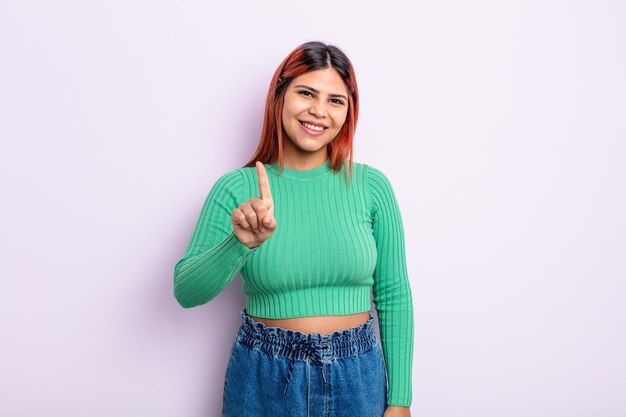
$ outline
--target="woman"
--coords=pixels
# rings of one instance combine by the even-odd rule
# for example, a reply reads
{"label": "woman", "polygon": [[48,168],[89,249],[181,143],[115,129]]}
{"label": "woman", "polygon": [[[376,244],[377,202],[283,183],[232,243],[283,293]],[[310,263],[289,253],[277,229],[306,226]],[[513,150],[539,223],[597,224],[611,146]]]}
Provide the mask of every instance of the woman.
{"label": "woman", "polygon": [[[174,294],[180,304],[187,308],[203,304],[216,297],[240,271],[247,305],[241,312],[242,324],[234,340],[225,376],[222,416],[410,416],[413,339],[413,304],[406,267],[403,227],[397,201],[387,177],[378,169],[352,160],[352,143],[358,115],[358,91],[353,68],[345,54],[335,46],[308,41],[289,54],[276,70],[267,97],[262,136],[256,153],[246,165],[220,176],[209,193],[184,256],[174,267]],[[377,342],[373,326],[371,290],[377,312],[381,343]]]}

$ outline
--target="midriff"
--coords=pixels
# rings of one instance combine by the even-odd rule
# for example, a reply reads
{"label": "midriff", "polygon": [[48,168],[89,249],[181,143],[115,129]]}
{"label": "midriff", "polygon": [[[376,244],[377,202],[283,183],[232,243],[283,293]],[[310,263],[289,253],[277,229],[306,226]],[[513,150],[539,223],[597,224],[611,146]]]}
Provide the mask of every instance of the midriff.
{"label": "midriff", "polygon": [[355,313],[357,314],[343,315],[321,316],[312,316],[281,319],[274,319],[262,318],[250,315],[255,321],[261,322],[270,327],[279,327],[283,329],[298,331],[305,334],[314,333],[318,333],[322,335],[326,335],[333,332],[353,328],[365,323],[369,318],[369,312]]}

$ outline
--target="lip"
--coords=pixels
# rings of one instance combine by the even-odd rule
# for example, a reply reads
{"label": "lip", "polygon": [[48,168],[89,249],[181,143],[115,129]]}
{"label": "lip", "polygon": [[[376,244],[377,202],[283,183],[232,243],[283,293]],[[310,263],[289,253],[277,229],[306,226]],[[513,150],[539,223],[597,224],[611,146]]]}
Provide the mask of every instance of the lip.
{"label": "lip", "polygon": [[306,120],[299,120],[301,123],[304,122],[308,123],[312,125],[325,128],[329,127],[322,124]]}
{"label": "lip", "polygon": [[324,130],[318,131],[312,130],[306,127],[301,123],[299,123],[299,124],[304,132],[308,135],[311,136],[320,136],[324,134],[327,129],[322,129]]}

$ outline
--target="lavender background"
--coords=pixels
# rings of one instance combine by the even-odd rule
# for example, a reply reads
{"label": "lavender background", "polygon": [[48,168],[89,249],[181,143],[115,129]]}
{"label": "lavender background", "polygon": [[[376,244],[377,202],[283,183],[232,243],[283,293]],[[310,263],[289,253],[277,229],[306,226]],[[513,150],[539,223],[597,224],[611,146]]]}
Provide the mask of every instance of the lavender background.
{"label": "lavender background", "polygon": [[0,416],[179,417],[218,416],[229,349],[244,305],[240,275],[213,302],[187,311],[177,304],[172,293],[173,266],[183,253],[207,193],[218,176],[247,162],[258,142],[264,101],[272,71],[293,48],[307,40],[320,40],[343,48],[355,64],[362,102],[354,159],[378,167],[391,179],[403,214],[416,321],[412,415],[424,417],[626,416],[626,244],[626,117],[626,4],[620,1],[485,1],[359,2],[127,1],[92,2],[55,0],[0,3],[0,202],[1,333],[0,370]]}

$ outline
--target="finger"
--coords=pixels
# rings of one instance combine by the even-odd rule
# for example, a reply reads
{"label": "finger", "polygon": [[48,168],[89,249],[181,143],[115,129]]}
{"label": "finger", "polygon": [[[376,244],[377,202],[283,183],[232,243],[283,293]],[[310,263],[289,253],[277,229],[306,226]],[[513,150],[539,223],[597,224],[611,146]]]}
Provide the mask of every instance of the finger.
{"label": "finger", "polygon": [[272,214],[271,210],[268,210],[266,215],[263,217],[259,217],[260,222],[260,226],[266,227],[266,228],[270,226],[275,220],[274,219],[273,212]]}
{"label": "finger", "polygon": [[256,164],[258,180],[258,185],[260,193],[260,197],[265,201],[270,203],[272,202],[272,198],[269,180],[263,163],[257,160]]}
{"label": "finger", "polygon": [[259,230],[263,232],[264,231],[264,225],[263,221],[267,216],[268,212],[267,203],[262,200],[258,198],[252,197],[250,200],[250,204],[256,212],[256,216],[258,221]]}
{"label": "finger", "polygon": [[272,221],[273,217],[269,216],[269,215],[264,217],[262,223],[265,227],[269,227],[272,223]]}
{"label": "finger", "polygon": [[249,200],[250,205],[252,206],[256,213],[259,220],[261,220],[265,217],[268,212],[268,207],[266,203],[266,202],[259,198],[253,197]]}
{"label": "finger", "polygon": [[236,208],[233,212],[231,216],[231,220],[233,224],[237,224],[241,226],[241,227],[245,229],[250,230],[250,224],[247,222],[246,217],[242,210],[240,208]]}
{"label": "finger", "polygon": [[245,203],[240,206],[241,209],[245,215],[247,221],[255,232],[258,230],[258,221],[257,217],[256,212],[250,203]]}
{"label": "finger", "polygon": [[[266,216],[266,219],[263,220],[267,221],[266,228],[270,230],[275,230],[277,226],[277,223],[274,217],[272,217]],[[269,218],[269,221],[266,220]]]}

